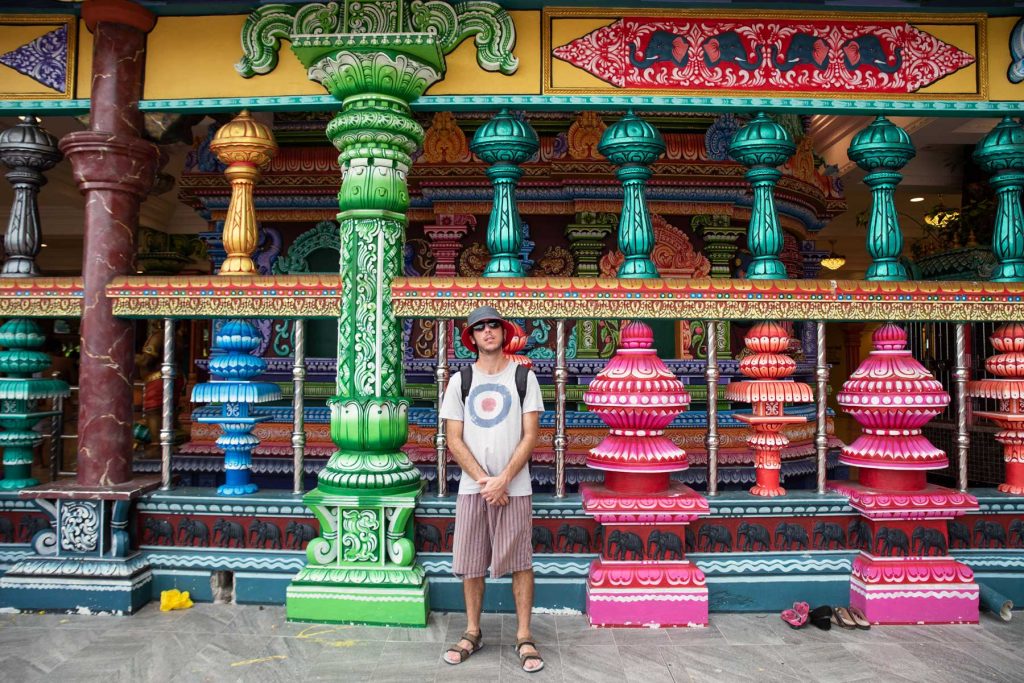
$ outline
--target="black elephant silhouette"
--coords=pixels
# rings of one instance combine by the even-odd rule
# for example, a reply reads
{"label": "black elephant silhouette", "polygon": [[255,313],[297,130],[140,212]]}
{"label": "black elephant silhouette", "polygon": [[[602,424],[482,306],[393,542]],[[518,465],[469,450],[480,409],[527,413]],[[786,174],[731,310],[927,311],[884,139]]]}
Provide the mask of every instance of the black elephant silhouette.
{"label": "black elephant silhouette", "polygon": [[788,551],[800,549],[807,550],[809,547],[809,541],[807,531],[802,525],[793,523],[781,522],[775,527],[775,549]]}
{"label": "black elephant silhouette", "polygon": [[616,529],[609,533],[607,542],[608,546],[607,552],[609,559],[622,560],[630,559],[641,560],[644,558],[644,548],[642,539],[636,534],[632,532],[623,532]]}
{"label": "black elephant silhouette", "polygon": [[900,529],[882,526],[877,529],[875,540],[875,553],[886,556],[893,555],[899,555],[908,556],[910,553],[910,540],[905,532]]}
{"label": "black elephant silhouette", "polygon": [[662,531],[655,528],[648,536],[647,543],[648,541],[647,555],[649,559],[664,560],[678,559],[680,560],[684,559],[684,551],[683,542],[678,535],[672,532]]}
{"label": "black elephant silhouette", "polygon": [[1013,547],[1018,548],[1024,547],[1024,520],[1020,519],[1014,519],[1009,526],[1009,540]]}
{"label": "black elephant silhouette", "polygon": [[280,529],[276,524],[257,519],[252,522],[250,526],[247,538],[251,547],[262,548],[269,546],[279,550],[282,546]]}
{"label": "black elephant silhouette", "polygon": [[785,51],[781,56],[777,45],[772,45],[772,63],[779,71],[786,72],[800,66],[809,66],[820,71],[827,70],[830,60],[828,45],[823,38],[816,35],[804,33],[796,33],[791,39]]}
{"label": "black elephant silhouette", "polygon": [[556,537],[556,547],[560,546],[562,551],[567,552],[588,552],[591,546],[591,540],[589,531],[584,526],[572,525],[563,522],[559,527]]}
{"label": "black elephant silhouette", "polygon": [[1008,545],[1005,531],[1000,523],[987,520],[980,520],[976,522],[974,529],[974,545],[979,548],[1000,547],[1004,548]]}
{"label": "black elephant silhouette", "polygon": [[440,530],[436,526],[426,523],[416,523],[414,540],[417,547],[424,552],[434,551],[439,552],[442,550],[442,543]]}
{"label": "black elephant silhouette", "polygon": [[737,528],[736,540],[738,545],[742,536],[743,539],[741,548],[743,551],[764,550],[770,550],[771,546],[771,539],[768,529],[763,525],[745,522],[741,522]]}
{"label": "black elephant silhouette", "polygon": [[166,520],[151,519],[146,519],[144,523],[146,534],[149,538],[149,542],[159,545],[165,540],[167,545],[174,545],[174,533],[173,528],[170,522]]}
{"label": "black elephant silhouette", "polygon": [[912,534],[912,551],[918,555],[930,555],[934,549],[934,555],[943,555],[947,554],[947,543],[945,538],[941,531],[931,528],[920,526],[916,526]]}
{"label": "black elephant silhouette", "polygon": [[849,540],[849,544],[852,549],[871,551],[872,535],[868,525],[862,518],[855,518],[849,522],[847,530]]}
{"label": "black elephant silhouette", "polygon": [[815,522],[812,534],[812,541],[816,549],[832,549],[832,544],[835,543],[835,549],[841,549],[846,547],[846,535],[840,525],[834,523],[822,522]]}
{"label": "black elephant silhouette", "polygon": [[555,547],[554,538],[550,529],[540,526],[534,526],[532,530],[532,543],[535,551],[540,552],[555,553]]}
{"label": "black elephant silhouette", "polygon": [[660,62],[669,62],[680,68],[685,67],[689,60],[689,49],[690,45],[686,38],[663,30],[656,30],[650,36],[646,45],[642,50],[642,58],[638,56],[638,49],[636,45],[630,44],[630,62],[637,68],[644,69]]}
{"label": "black elephant silhouette", "polygon": [[966,525],[953,520],[947,521],[947,530],[950,548],[970,548],[972,544],[970,530]]}
{"label": "black elephant silhouette", "polygon": [[732,551],[732,536],[728,528],[722,525],[710,524],[703,524],[698,533],[698,549],[702,551],[715,552],[717,551],[726,552]]}
{"label": "black elephant silhouette", "polygon": [[285,542],[286,546],[292,549],[301,549],[304,544],[312,540],[316,535],[315,528],[311,525],[293,520],[286,525]]}
{"label": "black elephant silhouette", "polygon": [[179,522],[178,531],[178,542],[184,545],[190,546],[194,546],[197,540],[200,546],[208,546],[209,530],[205,523],[197,519],[185,517]]}
{"label": "black elephant silhouette", "polygon": [[220,535],[219,542],[219,547],[231,547],[231,543],[234,542],[234,547],[245,547],[245,534],[243,526],[236,522],[230,521],[220,518],[213,524],[213,534],[212,539],[214,543],[218,543],[218,534]]}
{"label": "black elephant silhouette", "polygon": [[445,533],[445,547],[451,548],[453,542],[455,531],[455,521],[450,521],[447,526]]}

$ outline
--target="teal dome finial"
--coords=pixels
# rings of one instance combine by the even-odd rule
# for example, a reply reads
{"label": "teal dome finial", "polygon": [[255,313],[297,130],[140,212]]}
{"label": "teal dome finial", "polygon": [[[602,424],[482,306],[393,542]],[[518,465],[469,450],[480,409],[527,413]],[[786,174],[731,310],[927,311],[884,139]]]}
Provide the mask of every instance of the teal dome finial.
{"label": "teal dome finial", "polygon": [[658,130],[641,118],[634,114],[632,110],[628,110],[624,116],[605,130],[598,145],[598,151],[616,165],[636,164],[651,165],[665,152],[665,143]]}
{"label": "teal dome finial", "polygon": [[507,108],[503,108],[500,112],[489,120],[475,132],[470,145],[471,150],[483,161],[491,164],[503,162],[517,164],[523,163],[535,154],[539,148],[539,140],[535,131],[529,123],[513,115]]}
{"label": "teal dome finial", "polygon": [[851,143],[848,153],[849,158],[864,170],[869,172],[880,168],[895,171],[900,169],[916,155],[916,151],[906,131],[888,120],[885,116],[879,115],[870,124],[855,135]]}
{"label": "teal dome finial", "polygon": [[765,112],[759,112],[748,124],[736,132],[729,147],[729,155],[738,162],[747,166],[779,166],[795,153],[796,147],[791,137],[784,127],[775,122]]}
{"label": "teal dome finial", "polygon": [[1003,170],[1024,170],[1024,126],[1007,115],[979,142],[973,154],[974,161],[985,170],[992,173]]}
{"label": "teal dome finial", "polygon": [[979,143],[973,154],[974,159],[983,169],[992,173],[989,183],[996,193],[997,205],[993,235],[992,249],[998,263],[990,279],[1001,282],[1024,282],[1024,214],[1021,207],[1021,196],[1024,191],[1024,125],[1006,115]]}

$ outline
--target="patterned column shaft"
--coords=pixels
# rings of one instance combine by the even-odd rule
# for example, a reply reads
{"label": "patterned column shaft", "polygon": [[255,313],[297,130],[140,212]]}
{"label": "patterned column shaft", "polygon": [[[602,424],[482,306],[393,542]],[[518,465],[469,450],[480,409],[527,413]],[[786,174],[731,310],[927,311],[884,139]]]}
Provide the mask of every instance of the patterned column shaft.
{"label": "patterned column shaft", "polygon": [[849,158],[868,173],[863,180],[872,192],[872,208],[868,228],[867,249],[873,260],[866,273],[866,280],[899,281],[908,279],[906,269],[899,261],[903,245],[903,238],[894,203],[895,188],[903,177],[898,171],[917,154],[906,131],[890,122],[883,116],[878,116],[870,125],[855,136],[848,152]]}
{"label": "patterned column shaft", "polygon": [[974,153],[974,159],[983,168],[993,174],[989,184],[995,189],[998,203],[993,234],[992,249],[998,264],[992,275],[992,281],[1013,282],[1024,281],[1024,215],[1021,208],[1021,197],[1024,186],[1024,127],[1007,115],[978,145]]}
{"label": "patterned column shaft", "polygon": [[695,216],[691,220],[691,228],[702,237],[704,244],[702,251],[711,263],[710,278],[730,278],[732,273],[732,261],[738,248],[737,242],[743,234],[743,228],[730,225],[730,217],[726,215],[715,215],[704,214]]}
{"label": "patterned column shaft", "polygon": [[655,242],[653,228],[645,197],[646,181],[653,175],[650,166],[665,152],[665,144],[659,132],[653,127],[630,111],[622,119],[605,129],[597,150],[617,166],[616,176],[623,184],[624,197],[618,232],[618,247],[625,257],[617,273],[617,277],[639,279],[660,277],[651,257]]}
{"label": "patterned column shaft", "polygon": [[735,134],[730,145],[729,154],[737,161],[749,167],[745,177],[753,187],[753,202],[748,233],[748,247],[753,257],[745,275],[751,279],[784,279],[788,276],[780,257],[784,241],[774,202],[774,188],[781,175],[777,168],[792,156],[796,148],[788,132],[763,113],[759,114]]}
{"label": "patterned column shaft", "polygon": [[488,177],[494,185],[494,196],[487,232],[486,242],[491,258],[483,273],[483,277],[524,277],[525,273],[521,259],[522,235],[522,225],[515,198],[515,186],[524,171],[518,166],[528,160],[539,149],[539,141],[535,132],[529,124],[513,116],[506,108],[477,130],[470,145],[471,150],[485,162],[491,164],[487,170]]}
{"label": "patterned column shaft", "polygon": [[[578,277],[598,277],[601,272],[598,263],[605,246],[605,241],[614,228],[612,222],[596,222],[603,215],[589,214],[577,214],[577,222],[567,225],[565,231],[574,259],[574,275]],[[581,319],[576,321],[574,328],[576,343],[575,358],[584,359],[588,358],[595,359],[599,357],[599,321],[594,319]]]}
{"label": "patterned column shaft", "polygon": [[112,0],[102,3],[85,3],[82,16],[93,35],[93,74],[89,131],[74,132],[62,138],[61,148],[72,164],[74,179],[85,198],[80,383],[89,390],[81,392],[78,425],[78,483],[84,485],[110,486],[132,479],[131,465],[133,412],[131,379],[134,368],[134,322],[114,317],[104,288],[115,277],[134,273],[135,241],[140,204],[152,185],[158,153],[155,147],[139,137],[142,121],[138,108],[145,57],[145,36],[156,20],[148,10],[125,0]]}

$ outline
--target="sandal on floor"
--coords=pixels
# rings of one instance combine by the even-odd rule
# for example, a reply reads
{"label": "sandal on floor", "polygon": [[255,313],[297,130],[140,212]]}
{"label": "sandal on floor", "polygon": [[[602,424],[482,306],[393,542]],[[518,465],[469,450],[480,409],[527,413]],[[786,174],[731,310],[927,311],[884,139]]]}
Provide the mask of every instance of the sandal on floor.
{"label": "sandal on floor", "polygon": [[474,633],[467,631],[462,634],[459,642],[464,640],[472,644],[472,649],[470,650],[460,647],[458,642],[447,650],[445,654],[454,653],[458,655],[459,661],[455,662],[451,661],[445,655],[443,658],[445,662],[451,665],[456,665],[464,662],[483,647],[482,636],[482,632]]}
{"label": "sandal on floor", "polygon": [[855,629],[856,625],[855,620],[847,609],[843,607],[834,607],[833,612],[832,619],[835,624],[844,629]]}
{"label": "sandal on floor", "polygon": [[792,629],[799,629],[804,627],[808,621],[808,613],[806,612],[801,613],[795,609],[786,609],[781,612],[780,616]]}
{"label": "sandal on floor", "polygon": [[863,612],[859,609],[854,607],[849,607],[848,612],[854,623],[857,629],[866,630],[870,629],[870,624]]}
{"label": "sandal on floor", "polygon": [[822,630],[830,630],[832,623],[832,619],[833,611],[831,606],[825,605],[814,608],[809,614],[809,620],[813,625]]}
{"label": "sandal on floor", "polygon": [[[533,673],[540,671],[544,668],[544,660],[539,654],[539,649],[537,654],[524,654],[521,649],[527,645],[532,647],[537,650],[536,644],[529,638],[521,638],[516,641],[515,650],[519,658],[521,666],[524,672]],[[531,669],[526,667],[526,664],[532,660],[540,661],[540,666]]]}

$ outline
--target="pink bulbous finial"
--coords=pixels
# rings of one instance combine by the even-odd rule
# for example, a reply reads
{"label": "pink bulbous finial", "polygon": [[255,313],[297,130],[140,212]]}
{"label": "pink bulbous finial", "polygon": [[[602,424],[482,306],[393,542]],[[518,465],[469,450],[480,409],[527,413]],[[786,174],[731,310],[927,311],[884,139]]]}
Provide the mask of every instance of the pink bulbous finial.
{"label": "pink bulbous finial", "polygon": [[989,338],[995,350],[1001,353],[1020,353],[1024,352],[1024,324],[1015,322],[1005,324],[997,328]]}
{"label": "pink bulbous finial", "polygon": [[648,349],[653,347],[654,338],[653,331],[648,325],[640,322],[632,321],[627,324],[621,329],[620,336],[620,349]]}
{"label": "pink bulbous finial", "polygon": [[896,324],[888,323],[879,328],[873,333],[872,338],[873,345],[875,349],[888,351],[905,349],[907,344],[907,335],[904,329]]}
{"label": "pink bulbous finial", "polygon": [[758,323],[751,327],[744,340],[746,347],[755,353],[782,353],[787,349],[790,338],[784,327],[772,320]]}

